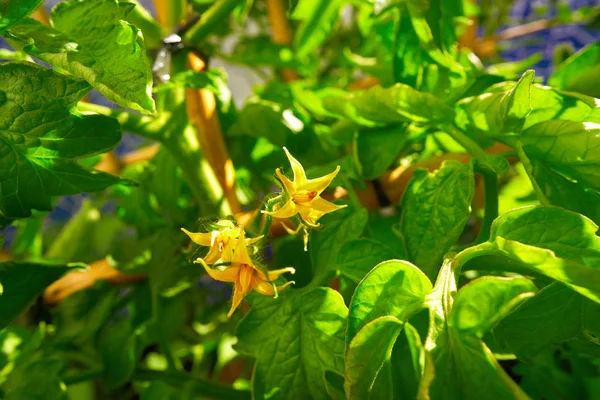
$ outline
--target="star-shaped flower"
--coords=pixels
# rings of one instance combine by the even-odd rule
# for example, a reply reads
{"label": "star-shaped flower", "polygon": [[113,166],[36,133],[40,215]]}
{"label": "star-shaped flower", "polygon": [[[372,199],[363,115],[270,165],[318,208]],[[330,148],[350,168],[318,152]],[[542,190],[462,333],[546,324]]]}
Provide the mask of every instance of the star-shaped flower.
{"label": "star-shaped flower", "polygon": [[275,295],[286,287],[296,282],[290,281],[280,286],[276,287],[272,282],[286,272],[295,273],[295,269],[290,267],[272,271],[265,273],[259,270],[254,264],[248,253],[244,231],[240,228],[240,234],[232,253],[231,265],[222,269],[221,268],[212,268],[206,263],[205,259],[199,258],[194,262],[202,264],[206,271],[213,279],[224,282],[230,282],[234,283],[234,291],[232,301],[232,305],[227,317],[230,317],[243,300],[253,289],[262,295],[271,296]]}
{"label": "star-shaped flower", "polygon": [[273,212],[263,211],[277,218],[290,218],[298,213],[306,225],[310,227],[319,227],[318,220],[324,215],[345,207],[346,205],[337,205],[322,198],[320,195],[329,185],[338,173],[340,169],[340,165],[331,173],[321,177],[313,179],[308,179],[302,165],[290,154],[284,146],[284,150],[291,164],[294,176],[293,181],[281,173],[280,168],[276,169],[276,174],[284,187],[285,193],[288,199],[283,206]]}

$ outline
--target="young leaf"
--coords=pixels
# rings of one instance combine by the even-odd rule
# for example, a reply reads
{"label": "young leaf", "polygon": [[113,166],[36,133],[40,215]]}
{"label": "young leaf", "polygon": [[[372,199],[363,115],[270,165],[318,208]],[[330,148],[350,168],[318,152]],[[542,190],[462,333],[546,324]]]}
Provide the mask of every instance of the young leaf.
{"label": "young leaf", "polygon": [[505,91],[496,91],[492,93],[487,93],[474,97],[464,99],[457,103],[460,112],[457,113],[456,123],[463,131],[476,133],[482,135],[504,135],[520,131],[531,109],[530,102],[530,89],[534,76],[534,71],[528,70],[521,78],[514,87]]}
{"label": "young leaf", "polygon": [[85,169],[76,163],[77,158],[107,152],[118,144],[122,135],[117,120],[100,115],[86,116],[75,113],[73,109],[78,100],[91,89],[86,83],[28,63],[7,63],[0,66],[0,141],[3,145],[0,150],[0,214],[13,218],[30,216],[32,209],[51,211],[51,196],[74,194],[86,191],[98,191],[118,182],[120,178],[104,173]]}
{"label": "young leaf", "polygon": [[446,161],[439,170],[433,173],[422,171],[416,174],[403,195],[400,228],[404,238],[408,259],[425,272],[430,279],[435,279],[443,258],[450,248],[455,244],[463,230],[470,213],[470,207],[474,190],[474,176],[471,164],[462,164],[456,161]]}
{"label": "young leaf", "polygon": [[0,282],[1,286],[0,303],[0,329],[2,329],[16,317],[25,310],[30,303],[49,285],[70,270],[81,267],[80,264],[57,265],[25,262],[5,262],[0,264]]}
{"label": "young leaf", "polygon": [[152,75],[148,58],[146,54],[143,37],[138,29],[126,21],[127,15],[136,5],[129,3],[120,3],[115,0],[85,0],[59,3],[52,11],[51,16],[52,27],[48,27],[36,21],[29,19],[13,26],[8,32],[12,37],[26,44],[24,50],[31,55],[85,80],[110,100],[124,107],[143,112],[154,112],[155,106],[151,96],[152,84]]}
{"label": "young leaf", "polygon": [[600,303],[600,238],[596,234],[598,226],[588,219],[578,214],[560,208],[547,206],[532,206],[514,210],[504,214],[494,221],[491,231],[490,241],[475,247],[470,252],[482,250],[484,254],[501,255],[519,263],[529,269],[563,283],[592,300]]}
{"label": "young leaf", "polygon": [[569,58],[560,65],[548,80],[549,85],[562,89],[581,93],[595,97],[600,97],[600,41],[587,46]]}
{"label": "young leaf", "polygon": [[523,149],[529,158],[545,163],[555,170],[589,188],[600,191],[600,124],[591,122],[578,122],[551,120],[538,123],[525,130],[520,137]]}
{"label": "young leaf", "polygon": [[344,332],[347,314],[347,309],[340,294],[329,288],[318,288],[304,293],[290,293],[281,295],[279,299],[263,298],[256,302],[250,311],[239,323],[237,333],[239,339],[238,350],[257,358],[253,379],[253,399],[263,399],[276,394],[279,399],[329,399],[326,389],[324,375],[328,370],[341,374],[343,370],[344,344]]}
{"label": "young leaf", "polygon": [[432,319],[434,325],[431,329],[426,345],[428,351],[425,370],[433,368],[433,377],[424,377],[420,389],[420,396],[429,395],[432,400],[445,399],[523,399],[527,397],[517,384],[512,381],[496,360],[481,338],[494,322],[506,315],[510,309],[535,292],[535,286],[526,278],[485,277],[472,282],[460,290],[449,313],[448,321],[444,321],[445,316],[434,312],[440,307],[446,310],[444,314],[448,314],[448,305],[444,306],[444,296],[438,299],[439,305],[432,308]]}
{"label": "young leaf", "polygon": [[0,33],[29,15],[43,3],[43,0],[20,0],[16,1],[8,0],[4,0],[0,6],[1,10],[0,15]]}
{"label": "young leaf", "polygon": [[333,30],[341,9],[346,0],[300,0],[291,18],[302,21],[294,36],[294,43],[297,57],[301,59],[308,56],[322,44]]}
{"label": "young leaf", "polygon": [[[345,360],[345,392],[348,399],[391,398],[391,396],[379,397],[374,397],[372,393],[374,383],[377,378],[381,379],[384,366],[389,363],[392,355],[392,349],[404,323],[393,316],[383,316],[373,320],[360,329],[348,345]],[[389,394],[393,391],[387,383],[385,392]]]}
{"label": "young leaf", "polygon": [[401,321],[405,321],[412,315],[425,307],[425,297],[432,291],[432,285],[429,279],[415,266],[405,261],[393,260],[380,263],[362,280],[356,289],[350,304],[346,342],[349,343],[366,324],[380,317],[387,316],[392,316]]}

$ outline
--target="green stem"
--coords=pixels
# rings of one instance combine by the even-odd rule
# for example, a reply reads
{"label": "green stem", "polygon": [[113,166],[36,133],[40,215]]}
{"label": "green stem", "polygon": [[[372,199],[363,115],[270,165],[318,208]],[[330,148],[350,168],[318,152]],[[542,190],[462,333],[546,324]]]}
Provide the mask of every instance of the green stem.
{"label": "green stem", "polygon": [[181,169],[189,185],[192,192],[198,203],[200,215],[206,216],[213,215],[220,211],[222,215],[230,215],[232,212],[217,178],[210,165],[200,150],[200,147],[194,131],[193,127],[189,126],[179,134],[173,134],[168,136],[162,143],[174,159],[177,164]]}
{"label": "green stem", "polygon": [[485,203],[484,208],[484,217],[482,225],[475,244],[483,243],[489,239],[492,223],[498,216],[499,210],[498,187],[498,177],[496,173],[487,168],[477,168],[477,172],[484,178],[484,199]]}
{"label": "green stem", "polygon": [[174,387],[181,387],[186,384],[191,384],[196,395],[203,397],[209,397],[221,400],[251,400],[251,393],[248,391],[242,391],[217,383],[200,379],[188,374],[177,372],[158,371],[140,368],[135,370],[133,376],[133,380],[144,381],[162,381]]}
{"label": "green stem", "polygon": [[358,209],[362,209],[362,205],[356,192],[349,178],[345,177],[342,180],[347,191],[350,202],[354,208]]}
{"label": "green stem", "polygon": [[461,131],[453,126],[449,125],[441,128],[446,132],[472,155],[476,158],[484,159],[489,156],[475,141],[467,136]]}
{"label": "green stem", "polygon": [[169,120],[170,114],[161,112],[160,117],[151,117],[139,115],[87,102],[80,102],[77,107],[79,111],[88,112],[92,112],[115,118],[118,120],[123,130],[139,136],[142,136],[154,140],[162,140],[162,133]]}
{"label": "green stem", "polygon": [[188,30],[184,36],[184,40],[188,43],[197,44],[201,42],[223,22],[228,15],[232,12],[234,8],[242,2],[241,0],[218,0],[207,10],[202,14],[200,19]]}

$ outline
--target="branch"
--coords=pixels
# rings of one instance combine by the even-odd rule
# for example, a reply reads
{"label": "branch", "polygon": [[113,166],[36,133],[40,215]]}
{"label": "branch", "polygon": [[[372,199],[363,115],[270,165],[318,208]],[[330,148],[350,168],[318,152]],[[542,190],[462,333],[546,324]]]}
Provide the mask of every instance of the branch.
{"label": "branch", "polygon": [[[186,89],[187,109],[188,119],[195,128],[200,146],[210,165],[214,171],[233,212],[237,213],[241,211],[241,206],[236,196],[235,185],[235,170],[226,146],[216,108],[216,100],[214,94],[208,89]],[[188,68],[196,72],[205,71],[206,65],[200,57],[191,51],[188,56]]]}

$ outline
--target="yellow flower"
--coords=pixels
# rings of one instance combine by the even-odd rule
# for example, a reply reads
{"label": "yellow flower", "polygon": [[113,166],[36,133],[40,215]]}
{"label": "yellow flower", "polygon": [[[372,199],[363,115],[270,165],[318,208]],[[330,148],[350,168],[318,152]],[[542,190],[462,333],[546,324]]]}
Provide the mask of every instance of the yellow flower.
{"label": "yellow flower", "polygon": [[[229,263],[232,261],[233,251],[242,231],[240,227],[225,227],[222,229],[204,233],[196,233],[190,232],[183,228],[180,229],[189,236],[192,241],[199,245],[210,247],[209,251],[203,259],[205,263],[211,265],[221,260],[221,263]],[[263,236],[251,239],[245,239],[245,244],[248,246],[257,242],[263,238]]]}
{"label": "yellow flower", "polygon": [[322,198],[320,195],[332,181],[340,170],[340,165],[333,172],[322,177],[311,179],[307,179],[304,169],[300,163],[299,163],[284,146],[284,150],[291,164],[294,176],[293,182],[280,172],[280,168],[276,169],[276,173],[279,179],[282,183],[289,199],[282,207],[273,212],[262,211],[277,218],[289,218],[299,213],[304,222],[310,227],[319,227],[318,220],[324,215],[345,207],[346,205],[337,205]]}
{"label": "yellow flower", "polygon": [[263,295],[270,296],[274,295],[279,291],[296,282],[290,281],[276,288],[271,282],[286,272],[295,273],[295,269],[290,267],[282,269],[267,272],[266,274],[256,268],[248,253],[244,231],[240,229],[240,234],[239,238],[236,242],[230,266],[223,269],[211,269],[204,259],[199,258],[194,262],[202,264],[207,272],[213,279],[224,282],[234,282],[234,291],[232,301],[232,305],[227,317],[230,317],[245,297],[249,294],[252,289]]}

